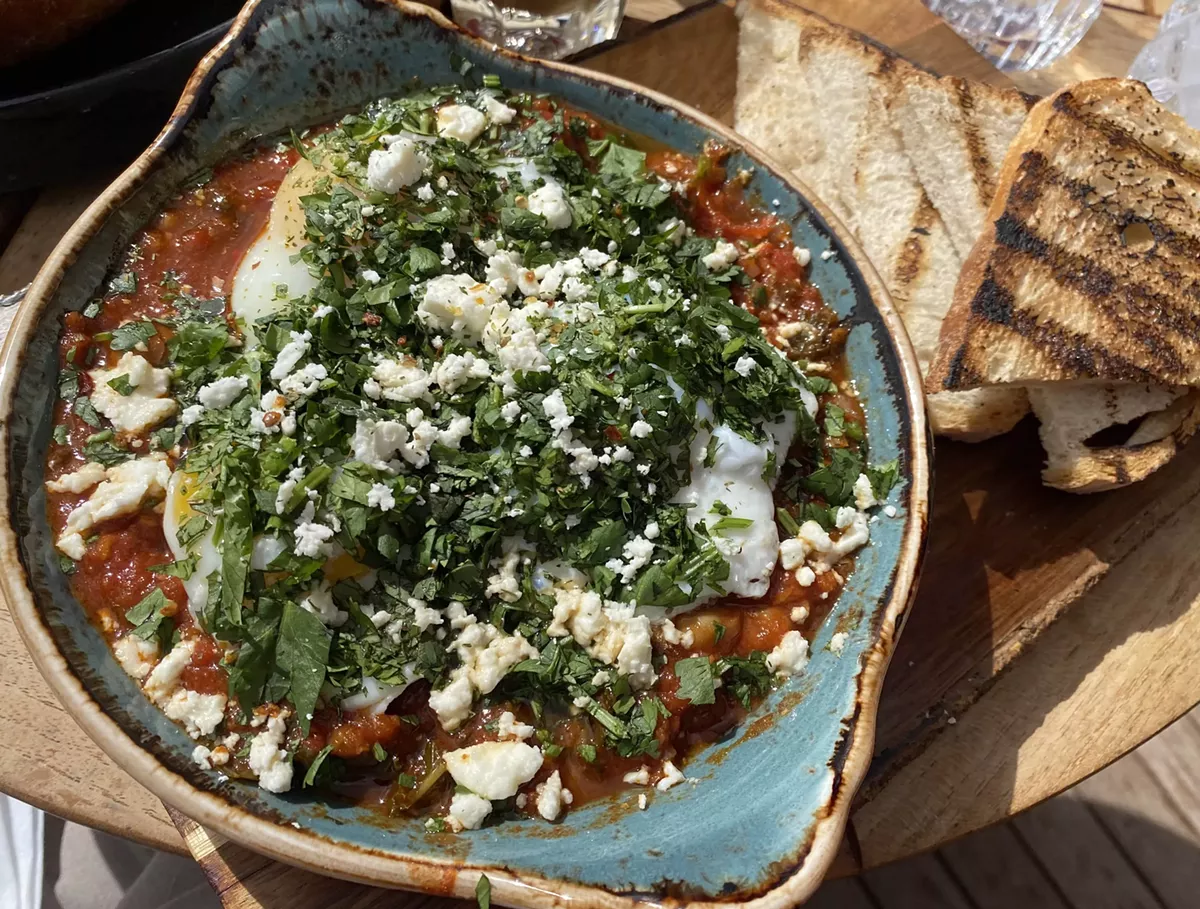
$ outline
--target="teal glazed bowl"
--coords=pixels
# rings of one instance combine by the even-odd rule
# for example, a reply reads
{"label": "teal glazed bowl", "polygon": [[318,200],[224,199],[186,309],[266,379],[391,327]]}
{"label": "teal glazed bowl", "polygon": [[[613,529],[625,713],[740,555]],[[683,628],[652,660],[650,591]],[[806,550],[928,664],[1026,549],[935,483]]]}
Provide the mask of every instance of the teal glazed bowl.
{"label": "teal glazed bowl", "polygon": [[[774,909],[798,904],[814,892],[840,844],[851,802],[872,757],[876,710],[885,671],[915,586],[926,529],[930,449],[916,360],[887,293],[852,239],[813,195],[730,131],[695,111],[616,79],[504,53],[463,33],[427,7],[393,0],[256,0],[245,7],[225,40],[201,62],[171,120],[152,146],[92,204],[48,258],[19,313],[4,348],[0,402],[3,497],[0,501],[0,584],[25,641],[46,678],[72,715],[114,760],[165,802],[226,837],[278,860],[349,880],[470,897],[481,872],[489,876],[494,900],[512,906],[631,907],[641,902],[674,906],[731,903]],[[82,309],[133,235],[189,177],[257,137],[324,122],[377,97],[404,91],[415,78],[427,83],[461,82],[464,59],[514,89],[546,92],[655,141],[692,153],[714,138],[733,148],[732,165],[753,170],[752,189],[794,226],[796,242],[812,250],[813,279],[849,327],[848,356],[867,414],[873,461],[899,458],[902,479],[888,498],[897,516],[881,517],[833,614],[817,635],[809,668],[779,689],[730,739],[696,755],[686,769],[695,782],[655,795],[649,810],[637,811],[635,792],[573,811],[560,825],[512,821],[459,835],[430,834],[416,818],[385,821],[364,809],[296,794],[277,796],[193,765],[190,740],[143,696],[87,621],[62,575],[45,515],[42,466],[50,434],[57,373],[56,339],[64,312]],[[848,635],[839,654],[828,648],[838,631]]]}

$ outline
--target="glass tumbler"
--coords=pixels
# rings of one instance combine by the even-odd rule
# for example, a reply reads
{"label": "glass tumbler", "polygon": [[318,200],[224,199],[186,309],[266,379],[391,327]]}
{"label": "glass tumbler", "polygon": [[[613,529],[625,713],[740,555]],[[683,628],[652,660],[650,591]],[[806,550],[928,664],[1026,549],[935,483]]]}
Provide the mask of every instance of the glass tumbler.
{"label": "glass tumbler", "polygon": [[625,0],[510,0],[506,3],[489,0],[451,0],[453,18],[460,26],[502,47],[531,56],[552,59],[560,59],[615,37],[624,13]]}
{"label": "glass tumbler", "polygon": [[946,21],[964,40],[1001,70],[1026,71],[1046,67],[1075,47],[1099,16],[1104,0],[922,0],[925,6]]}

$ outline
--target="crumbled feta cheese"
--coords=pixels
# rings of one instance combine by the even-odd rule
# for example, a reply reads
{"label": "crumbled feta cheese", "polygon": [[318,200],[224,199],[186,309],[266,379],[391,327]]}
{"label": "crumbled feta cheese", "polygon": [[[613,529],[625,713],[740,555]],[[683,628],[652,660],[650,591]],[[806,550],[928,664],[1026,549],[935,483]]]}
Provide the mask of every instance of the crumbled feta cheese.
{"label": "crumbled feta cheese", "polygon": [[842,655],[848,639],[848,635],[844,632],[837,632],[830,638],[829,649],[836,655]]}
{"label": "crumbled feta cheese", "polygon": [[638,804],[639,810],[646,810],[648,803],[647,797],[645,793],[639,793],[638,798]]}
{"label": "crumbled feta cheese", "polygon": [[114,655],[125,672],[133,678],[139,680],[145,679],[154,669],[154,661],[158,658],[159,648],[156,640],[145,640],[130,632],[115,641],[112,648]]}
{"label": "crumbled feta cheese", "polygon": [[438,431],[438,442],[445,447],[455,450],[459,449],[463,440],[471,435],[472,429],[472,418],[465,416],[457,416],[452,419],[446,428]]}
{"label": "crumbled feta cheese", "polygon": [[742,356],[735,362],[734,370],[737,374],[743,377],[748,377],[758,365],[756,361],[751,356]]}
{"label": "crumbled feta cheese", "polygon": [[295,401],[302,397],[308,397],[316,393],[321,384],[328,376],[328,370],[323,364],[308,364],[285,377],[279,384],[280,391],[284,393],[290,401]]}
{"label": "crumbled feta cheese", "polygon": [[548,226],[553,230],[570,228],[572,221],[572,214],[562,186],[556,182],[548,180],[545,184],[532,192],[528,198],[528,210],[545,218]]}
{"label": "crumbled feta cheese", "polygon": [[433,383],[437,385],[450,396],[474,379],[486,379],[491,373],[491,367],[487,365],[487,361],[469,352],[465,354],[447,354],[435,365],[430,373]]}
{"label": "crumbled feta cheese", "polygon": [[177,688],[163,707],[165,715],[174,721],[183,723],[188,734],[194,738],[210,734],[224,720],[224,711],[227,699],[225,694],[203,694],[184,688]]}
{"label": "crumbled feta cheese", "polygon": [[671,619],[667,618],[657,624],[664,641],[669,644],[677,645],[681,643],[682,639],[682,635]]}
{"label": "crumbled feta cheese", "polygon": [[793,248],[792,253],[795,260],[801,267],[807,267],[811,261],[811,252],[806,248],[797,246]]}
{"label": "crumbled feta cheese", "polygon": [[651,424],[643,420],[636,420],[631,427],[630,433],[633,438],[640,439],[645,438],[652,434],[653,428]]}
{"label": "crumbled feta cheese", "polygon": [[329,542],[336,533],[331,527],[316,522],[306,521],[298,524],[294,529],[295,542],[294,551],[296,555],[311,558],[329,558],[332,554],[332,546]]}
{"label": "crumbled feta cheese", "polygon": [[815,581],[815,572],[811,567],[804,565],[799,568],[796,573],[796,580],[801,587],[810,587]]}
{"label": "crumbled feta cheese", "polygon": [[312,336],[310,332],[297,333],[293,331],[290,335],[290,339],[280,351],[270,372],[270,378],[277,383],[281,381],[293,371],[303,357],[307,355],[310,349]]}
{"label": "crumbled feta cheese", "polygon": [[478,282],[468,274],[438,276],[427,283],[417,311],[417,318],[431,328],[448,332],[469,345],[478,343],[485,327],[494,316],[507,315],[508,309],[501,292],[491,285]]}
{"label": "crumbled feta cheese", "polygon": [[807,552],[805,545],[800,539],[790,538],[781,541],[779,545],[779,554],[782,567],[786,570],[793,570],[802,564],[806,556]]}
{"label": "crumbled feta cheese", "polygon": [[565,803],[569,803],[569,790],[564,789],[559,771],[555,770],[546,780],[536,787],[536,806],[539,814],[547,821],[555,821],[561,814]]}
{"label": "crumbled feta cheese", "polygon": [[613,451],[611,455],[613,462],[619,463],[632,461],[635,457],[633,451],[626,446],[622,445],[616,447]]}
{"label": "crumbled feta cheese", "polygon": [[183,410],[180,417],[182,425],[186,427],[194,424],[200,420],[204,412],[205,408],[199,404],[195,404],[187,407]]}
{"label": "crumbled feta cheese", "polygon": [[374,483],[368,492],[367,499],[368,506],[372,508],[377,508],[382,511],[389,511],[393,509],[396,503],[394,495],[390,487],[382,483]]}
{"label": "crumbled feta cheese", "polygon": [[604,252],[586,247],[579,250],[579,258],[583,265],[592,270],[596,270],[601,268],[610,262],[611,256]]}
{"label": "crumbled feta cheese", "polygon": [[809,608],[802,606],[792,607],[790,616],[791,620],[794,624],[802,624],[809,618]]}
{"label": "crumbled feta cheese", "polygon": [[657,522],[653,521],[647,523],[643,536],[648,540],[654,540],[658,538],[660,534],[660,528]]}
{"label": "crumbled feta cheese", "polygon": [[248,760],[250,770],[258,776],[259,786],[265,790],[275,793],[287,792],[291,787],[293,769],[290,757],[283,746],[286,730],[287,711],[282,711],[267,720],[266,729],[255,736],[251,744]]}
{"label": "crumbled feta cheese", "polygon": [[435,381],[431,375],[424,370],[416,360],[406,356],[403,360],[384,359],[377,363],[372,372],[372,377],[378,384],[380,396],[385,399],[403,403],[412,402],[429,396],[429,387]]}
{"label": "crumbled feta cheese", "polygon": [[485,95],[481,100],[483,111],[491,122],[502,125],[506,125],[512,122],[516,115],[516,111],[493,96]]}
{"label": "crumbled feta cheese", "polygon": [[713,252],[702,257],[702,261],[709,270],[715,272],[722,272],[729,269],[737,260],[739,252],[736,246],[723,240],[718,240]]}
{"label": "crumbled feta cheese", "polygon": [[513,797],[521,785],[532,779],[543,764],[543,756],[540,749],[521,742],[488,742],[444,753],[447,771],[457,784],[489,800],[501,800]]}
{"label": "crumbled feta cheese", "polygon": [[429,160],[417,143],[410,139],[399,137],[392,140],[386,149],[372,150],[368,158],[367,173],[367,187],[373,191],[392,194],[419,181],[425,168],[429,166]]}
{"label": "crumbled feta cheese", "polygon": [[454,793],[445,821],[452,831],[459,832],[463,830],[478,829],[491,811],[492,807],[489,801],[473,793]]}
{"label": "crumbled feta cheese", "polygon": [[544,398],[542,404],[544,414],[548,418],[551,430],[557,433],[562,433],[574,423],[574,417],[568,414],[561,389],[556,389]]}
{"label": "crumbled feta cheese", "polygon": [[[178,412],[178,402],[166,396],[169,388],[171,369],[155,369],[145,358],[127,351],[112,368],[90,370],[89,375],[94,385],[90,400],[97,411],[110,420],[117,430],[135,434],[142,433]],[[108,383],[124,376],[133,391],[128,395],[123,395]]]}
{"label": "crumbled feta cheese", "polygon": [[778,675],[786,677],[799,673],[806,667],[808,660],[808,642],[799,631],[793,630],[787,632],[781,641],[768,655],[766,659],[767,668]]}
{"label": "crumbled feta cheese", "polygon": [[338,608],[333,600],[331,588],[327,582],[311,589],[309,593],[300,603],[301,608],[317,616],[328,627],[339,627],[345,623],[348,618],[348,613]]}
{"label": "crumbled feta cheese", "polygon": [[533,329],[526,328],[511,335],[504,346],[500,348],[498,354],[502,367],[511,372],[544,372],[550,369],[549,361],[539,348],[536,334]]}
{"label": "crumbled feta cheese", "polygon": [[70,512],[57,543],[59,550],[74,559],[83,558],[83,535],[100,523],[118,517],[137,513],[146,501],[160,499],[165,496],[171,473],[164,455],[154,453],[146,457],[127,461],[106,469],[104,481],[97,486],[89,498]]}
{"label": "crumbled feta cheese", "polygon": [[516,572],[521,556],[520,552],[514,551],[508,553],[504,556],[491,562],[491,567],[495,567],[500,570],[490,576],[485,593],[488,597],[496,596],[507,602],[514,602],[520,598],[521,594],[520,581]]}
{"label": "crumbled feta cheese", "polygon": [[80,494],[106,479],[106,467],[96,462],[88,462],[73,472],[65,474],[56,479],[46,483],[47,488],[50,492]]}
{"label": "crumbled feta cheese", "polygon": [[649,617],[635,615],[634,605],[602,600],[596,592],[569,585],[558,585],[554,588],[555,604],[547,634],[552,637],[572,636],[593,658],[616,668],[620,674],[628,676],[632,687],[639,689],[649,688],[656,678],[653,668]]}
{"label": "crumbled feta cheese", "polygon": [[623,780],[626,784],[641,785],[646,786],[650,785],[650,777],[648,768],[644,765],[636,771],[627,773],[623,776]]}
{"label": "crumbled feta cheese", "polygon": [[429,607],[425,602],[415,598],[408,598],[407,605],[413,610],[414,616],[413,624],[421,633],[433,626],[443,625],[443,615],[439,610]]}
{"label": "crumbled feta cheese", "polygon": [[167,701],[176,688],[183,671],[190,662],[195,645],[191,639],[183,639],[156,665],[143,685],[143,690],[150,699],[160,705]]}
{"label": "crumbled feta cheese", "polygon": [[455,139],[467,144],[471,143],[482,133],[486,126],[486,116],[481,112],[468,106],[455,104],[440,108],[437,112],[437,131],[439,136]]}
{"label": "crumbled feta cheese", "polygon": [[537,658],[539,652],[519,634],[506,635],[492,625],[475,621],[474,617],[464,615],[457,626],[455,616],[450,614],[452,627],[463,627],[452,647],[458,655],[461,665],[451,673],[450,681],[443,689],[431,691],[429,702],[444,729],[451,731],[459,726],[469,715],[475,693],[489,694],[513,666],[525,659]]}
{"label": "crumbled feta cheese", "polygon": [[193,762],[203,770],[211,770],[212,766],[211,759],[212,755],[212,751],[203,745],[198,745],[193,749],[192,756]]}
{"label": "crumbled feta cheese", "polygon": [[235,401],[247,387],[249,380],[244,376],[222,378],[201,387],[198,392],[198,401],[205,407],[211,409],[221,409],[227,407]]}
{"label": "crumbled feta cheese", "polygon": [[435,197],[435,194],[432,186],[428,184],[423,184],[416,190],[416,195],[419,200],[426,203],[432,202]]}
{"label": "crumbled feta cheese", "polygon": [[686,780],[684,774],[669,760],[664,763],[662,769],[663,775],[656,785],[656,788],[660,791],[665,791]]}
{"label": "crumbled feta cheese", "polygon": [[508,401],[501,408],[501,415],[505,420],[507,424],[511,426],[521,414],[521,407],[519,403],[515,401]]}
{"label": "crumbled feta cheese", "polygon": [[631,582],[636,575],[651,559],[654,549],[654,543],[641,536],[636,536],[624,544],[621,559],[609,559],[605,567],[617,573],[623,583],[627,584]]}
{"label": "crumbled feta cheese", "polygon": [[894,518],[897,514],[897,509],[893,506],[889,504],[884,507],[883,511],[885,515],[890,518]]}
{"label": "crumbled feta cheese", "polygon": [[828,552],[832,547],[832,542],[827,532],[816,521],[808,520],[802,524],[797,537],[805,547],[808,552]]}
{"label": "crumbled feta cheese", "polygon": [[512,739],[525,740],[531,737],[535,731],[534,727],[517,721],[515,715],[510,711],[504,711],[498,719],[496,734],[502,739]]}
{"label": "crumbled feta cheese", "polygon": [[877,503],[869,477],[865,474],[860,474],[853,485],[853,490],[856,508],[860,511],[866,511],[875,506]]}

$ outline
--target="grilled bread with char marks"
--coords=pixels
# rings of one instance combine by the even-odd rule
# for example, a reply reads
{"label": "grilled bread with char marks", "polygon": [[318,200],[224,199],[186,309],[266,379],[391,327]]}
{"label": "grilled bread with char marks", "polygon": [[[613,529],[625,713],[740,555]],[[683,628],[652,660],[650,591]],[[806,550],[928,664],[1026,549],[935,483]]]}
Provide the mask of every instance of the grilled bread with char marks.
{"label": "grilled bread with char marks", "polygon": [[1158,104],[1141,83],[1106,78],[1073,86],[1039,102],[1010,150],[988,218],[989,229],[968,258],[957,287],[954,305],[944,322],[939,353],[926,385],[931,392],[999,384],[1083,380],[1200,386],[1200,136],[1179,117]]}
{"label": "grilled bread with char marks", "polygon": [[[1070,87],[1039,103],[1009,151],[987,219],[988,229],[967,258],[926,390],[1027,385],[1049,460],[1042,479],[1049,485],[1072,492],[1092,492],[1136,483],[1168,462],[1195,431],[1200,415],[1200,396],[1182,387],[1200,384],[1200,164],[1200,140],[1183,120],[1160,106],[1141,83],[1107,78]],[[1109,424],[1129,424],[1132,434],[1121,444],[1089,444],[1089,440]]]}
{"label": "grilled bread with char marks", "polygon": [[[973,179],[959,180],[956,169],[960,162],[994,180],[1007,141],[1018,129],[1030,101],[1020,94],[938,78],[863,37],[782,0],[749,0],[740,4],[739,76],[735,122],[736,129],[769,151],[815,191],[857,237],[888,288],[908,330],[921,368],[926,370],[934,355],[942,320],[949,307],[968,235],[981,230],[985,192]],[[1028,412],[1028,399],[1020,389],[980,389],[967,392],[929,395],[931,425],[936,433],[972,442],[1008,431]],[[905,131],[899,125],[924,117],[946,140],[933,158],[944,160],[945,173],[935,181],[945,206],[956,213],[956,239],[905,149]]]}

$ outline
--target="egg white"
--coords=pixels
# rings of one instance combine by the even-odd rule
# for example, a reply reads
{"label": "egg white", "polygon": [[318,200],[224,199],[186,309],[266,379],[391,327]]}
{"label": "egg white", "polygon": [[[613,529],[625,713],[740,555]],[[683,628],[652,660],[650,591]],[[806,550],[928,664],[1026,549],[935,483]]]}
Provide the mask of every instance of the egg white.
{"label": "egg white", "polygon": [[210,526],[205,535],[195,542],[190,553],[180,543],[178,534],[181,527],[192,517],[198,513],[192,508],[190,500],[197,490],[196,477],[178,469],[172,475],[168,485],[163,514],[163,530],[168,547],[176,560],[184,560],[194,554],[197,558],[196,566],[190,578],[182,582],[188,597],[188,606],[194,617],[198,617],[208,602],[208,576],[221,567],[221,557],[214,541],[215,527]]}
{"label": "egg white", "polygon": [[[713,417],[711,407],[703,400],[697,402],[697,422],[700,426],[690,449],[690,482],[675,495],[674,502],[693,506],[688,513],[689,526],[704,522],[709,529],[722,517],[710,511],[717,500],[726,506],[733,517],[750,519],[753,523],[748,527],[714,534],[713,539],[729,564],[729,576],[721,585],[728,593],[749,598],[760,598],[767,593],[778,556],[779,540],[772,489],[776,483],[762,479],[763,471],[772,452],[777,465],[782,465],[795,434],[796,414],[788,413],[777,423],[763,426],[769,439],[756,444],[726,425],[718,425],[710,432],[702,426]],[[714,435],[719,442],[712,465],[705,465],[709,441]],[[681,612],[717,594],[706,588],[693,603],[672,612]]]}
{"label": "egg white", "polygon": [[[319,283],[303,262],[291,260],[305,245],[305,214],[300,199],[312,193],[315,185],[322,175],[308,160],[302,158],[286,175],[273,202],[269,219],[264,231],[246,251],[235,274],[231,296],[231,306],[234,314],[242,318],[246,325],[246,344],[251,347],[257,343],[251,327],[255,321],[276,311],[290,298],[305,295]],[[277,285],[286,285],[287,291],[283,298],[276,295]]]}

